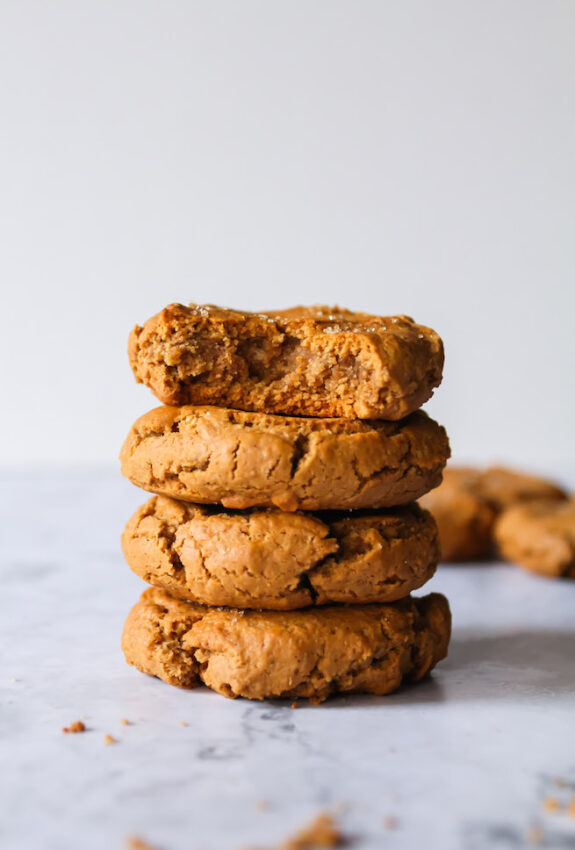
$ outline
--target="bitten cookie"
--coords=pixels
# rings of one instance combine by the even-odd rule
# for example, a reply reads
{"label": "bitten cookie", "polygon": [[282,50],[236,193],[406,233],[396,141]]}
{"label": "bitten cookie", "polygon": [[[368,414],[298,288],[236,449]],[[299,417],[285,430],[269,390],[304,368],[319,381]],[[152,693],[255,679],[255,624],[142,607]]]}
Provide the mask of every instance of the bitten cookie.
{"label": "bitten cookie", "polygon": [[450,614],[447,600],[437,593],[421,598],[408,598],[384,605],[332,606],[293,612],[247,611],[208,608],[174,599],[162,591],[149,588],[130,612],[124,628],[122,646],[128,663],[171,684],[190,688],[202,683],[228,697],[242,696],[253,699],[280,697],[324,699],[332,693],[358,691],[382,695],[395,690],[403,680],[419,680],[437,663],[446,656],[450,633]]}
{"label": "bitten cookie", "polygon": [[127,525],[122,538],[123,551],[128,564],[141,578],[179,598],[207,605],[287,610],[331,603],[367,603],[392,601],[403,597],[429,580],[435,571],[439,551],[436,526],[432,516],[414,504],[382,513],[320,514],[287,513],[274,509],[233,512],[219,508],[209,508],[155,496],[138,509]]}
{"label": "bitten cookie", "polygon": [[130,334],[129,359],[137,381],[149,387],[161,402],[168,404],[210,404],[253,411],[326,417],[401,419],[420,407],[441,381],[444,356],[440,336],[405,316],[383,317],[320,306],[254,314],[211,306],[171,304]]}
{"label": "bitten cookie", "polygon": [[575,579],[575,498],[566,501],[548,500],[513,506],[503,512],[495,525],[495,538],[502,555],[507,559],[518,563],[531,571],[550,577],[566,577]]}
{"label": "bitten cookie", "polygon": [[467,467],[448,466],[444,471],[442,485],[420,499],[420,504],[432,513],[438,525],[442,561],[463,561],[487,558],[493,553],[493,529],[496,518],[500,512],[511,505],[530,502],[537,499],[564,500],[567,494],[552,482],[542,478],[525,474],[503,467],[493,467],[483,470]]}
{"label": "bitten cookie", "polygon": [[449,454],[449,444],[444,429],[420,411],[399,422],[369,421],[272,416],[205,406],[166,407],[148,412],[134,424],[121,451],[122,473],[137,486],[145,490],[196,503],[222,503],[225,507],[242,509],[254,506],[275,506],[284,511],[377,508],[405,504],[418,498],[441,481],[441,473]]}

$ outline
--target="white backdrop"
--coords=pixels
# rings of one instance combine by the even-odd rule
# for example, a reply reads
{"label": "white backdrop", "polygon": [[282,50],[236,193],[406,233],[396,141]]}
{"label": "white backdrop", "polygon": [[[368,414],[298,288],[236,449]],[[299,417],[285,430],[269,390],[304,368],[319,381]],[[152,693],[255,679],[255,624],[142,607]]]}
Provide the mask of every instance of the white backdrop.
{"label": "white backdrop", "polygon": [[132,419],[156,403],[148,390],[134,385],[124,352],[129,329],[172,300],[208,302],[247,308],[282,307],[296,303],[329,302],[380,313],[405,312],[442,333],[448,354],[445,380],[428,409],[448,427],[455,456],[476,461],[497,458],[541,468],[574,458],[575,284],[575,2],[554,0],[229,0],[1,0],[0,9],[0,205],[2,313],[2,411],[1,465],[112,464]]}

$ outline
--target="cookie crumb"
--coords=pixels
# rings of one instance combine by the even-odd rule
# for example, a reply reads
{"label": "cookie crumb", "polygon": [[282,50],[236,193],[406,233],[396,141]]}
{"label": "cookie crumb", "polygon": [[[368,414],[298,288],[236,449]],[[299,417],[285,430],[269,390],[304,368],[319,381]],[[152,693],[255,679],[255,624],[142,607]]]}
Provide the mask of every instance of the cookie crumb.
{"label": "cookie crumb", "polygon": [[316,850],[316,848],[327,848],[340,847],[344,846],[345,842],[344,836],[334,822],[333,818],[328,813],[320,813],[309,825],[296,834],[279,845],[279,850]]}
{"label": "cookie crumb", "polygon": [[15,676],[10,676],[9,680],[11,683],[15,683],[17,681]]}
{"label": "cookie crumb", "polygon": [[125,726],[129,726],[134,724],[131,721],[126,718],[122,718],[121,723],[121,725]]}
{"label": "cookie crumb", "polygon": [[554,783],[557,787],[567,787],[568,783],[563,778],[559,777],[555,778]]}
{"label": "cookie crumb", "polygon": [[298,703],[295,701],[291,703],[291,708],[294,709],[298,708]]}
{"label": "cookie crumb", "polygon": [[575,818],[575,796],[573,796],[569,805],[567,809],[567,813],[570,817]]}
{"label": "cookie crumb", "polygon": [[189,724],[185,721],[180,721],[179,725],[182,727],[187,727],[188,725]]}
{"label": "cookie crumb", "polygon": [[526,836],[526,840],[531,844],[537,845],[542,843],[544,837],[542,828],[538,825],[532,825],[527,831]]}
{"label": "cookie crumb", "polygon": [[397,829],[398,825],[398,819],[394,816],[390,815],[383,818],[383,825],[384,829],[389,830],[393,830]]}
{"label": "cookie crumb", "polygon": [[159,850],[158,848],[151,845],[142,838],[135,836],[127,838],[125,844],[126,850]]}
{"label": "cookie crumb", "polygon": [[543,800],[543,807],[545,811],[551,813],[556,812],[560,809],[560,805],[558,800],[554,798],[548,797]]}
{"label": "cookie crumb", "polygon": [[110,734],[108,733],[104,736],[103,741],[105,745],[111,745],[117,743],[117,740]]}
{"label": "cookie crumb", "polygon": [[81,721],[76,721],[72,723],[71,722],[70,726],[61,728],[63,733],[80,733],[86,731],[86,725]]}
{"label": "cookie crumb", "polygon": [[323,700],[317,697],[310,697],[309,700],[310,705],[315,706],[320,706],[323,701]]}
{"label": "cookie crumb", "polygon": [[263,812],[268,811],[270,807],[268,801],[264,800],[260,800],[256,802],[256,807],[259,812]]}

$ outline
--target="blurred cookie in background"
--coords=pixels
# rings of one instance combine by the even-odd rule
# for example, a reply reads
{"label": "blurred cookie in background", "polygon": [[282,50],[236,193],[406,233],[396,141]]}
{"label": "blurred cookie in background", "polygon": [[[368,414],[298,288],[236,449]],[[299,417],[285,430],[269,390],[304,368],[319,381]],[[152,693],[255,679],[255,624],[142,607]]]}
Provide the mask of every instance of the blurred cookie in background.
{"label": "blurred cookie in background", "polygon": [[516,505],[505,510],[498,519],[495,526],[495,539],[499,550],[504,558],[515,562],[529,570],[548,577],[564,577],[575,579],[575,497],[568,500],[544,500]]}
{"label": "blurred cookie in background", "polygon": [[444,471],[442,484],[421,498],[419,504],[431,512],[436,521],[439,532],[441,560],[453,562],[485,559],[490,556],[493,542],[492,534],[496,513],[489,503],[479,494],[478,483],[482,474],[479,470],[469,467],[448,466]]}
{"label": "blurred cookie in background", "polygon": [[550,504],[565,502],[568,497],[564,490],[547,479],[522,473],[505,467],[494,466],[484,470],[472,467],[448,466],[444,471],[442,484],[419,500],[420,504],[432,513],[438,525],[442,560],[451,562],[480,560],[490,558],[494,552],[494,525],[500,513],[510,507],[543,500]]}
{"label": "blurred cookie in background", "polygon": [[504,509],[513,505],[543,499],[554,501],[564,500],[569,497],[564,490],[548,479],[520,472],[501,466],[492,466],[478,476],[477,491],[479,495],[499,512]]}

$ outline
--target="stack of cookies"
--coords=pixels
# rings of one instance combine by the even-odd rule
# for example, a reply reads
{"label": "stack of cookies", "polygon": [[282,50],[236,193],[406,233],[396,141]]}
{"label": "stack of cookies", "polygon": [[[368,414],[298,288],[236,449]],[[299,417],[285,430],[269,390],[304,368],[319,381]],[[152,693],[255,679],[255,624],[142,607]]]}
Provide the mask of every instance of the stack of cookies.
{"label": "stack of cookies", "polygon": [[419,680],[446,654],[451,626],[447,600],[437,593],[414,599],[409,594],[431,578],[439,557],[435,520],[414,501],[439,484],[450,449],[444,429],[418,409],[442,380],[443,343],[435,333],[403,316],[385,318],[317,306],[256,315],[206,306],[174,304],[132,331],[128,352],[136,379],[149,387],[164,405],[144,415],[133,426],[121,451],[122,473],[139,487],[155,494],[127,523],[122,545],[128,565],[151,586],[127,616],[122,645],[128,663],[171,684],[189,688],[202,683],[227,696],[324,699],[334,692],[389,693],[406,680]]}

